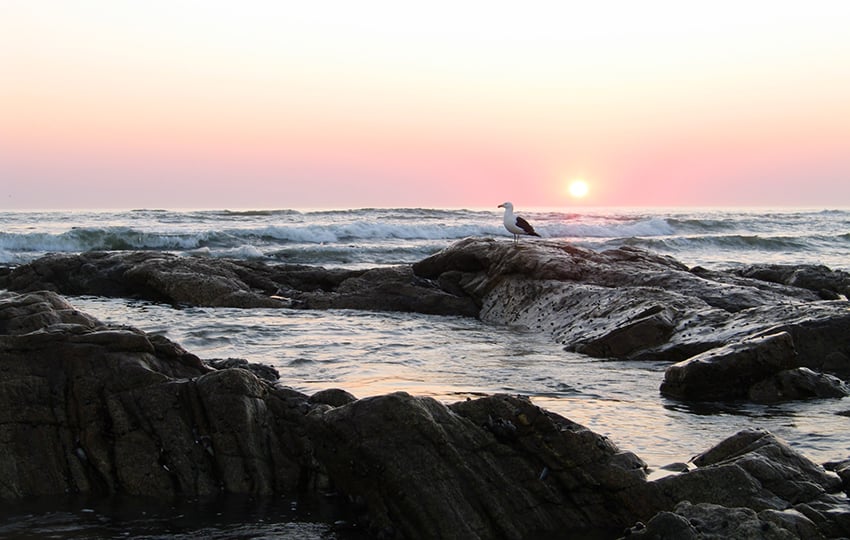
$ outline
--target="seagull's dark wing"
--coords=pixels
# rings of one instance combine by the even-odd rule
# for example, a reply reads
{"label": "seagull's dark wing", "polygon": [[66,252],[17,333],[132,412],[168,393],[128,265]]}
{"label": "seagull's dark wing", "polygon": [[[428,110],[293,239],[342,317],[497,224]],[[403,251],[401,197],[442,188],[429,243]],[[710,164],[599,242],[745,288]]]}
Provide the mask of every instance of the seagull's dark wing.
{"label": "seagull's dark wing", "polygon": [[539,236],[539,234],[535,232],[532,226],[523,218],[517,215],[515,221],[517,226],[524,230],[526,234],[535,236]]}

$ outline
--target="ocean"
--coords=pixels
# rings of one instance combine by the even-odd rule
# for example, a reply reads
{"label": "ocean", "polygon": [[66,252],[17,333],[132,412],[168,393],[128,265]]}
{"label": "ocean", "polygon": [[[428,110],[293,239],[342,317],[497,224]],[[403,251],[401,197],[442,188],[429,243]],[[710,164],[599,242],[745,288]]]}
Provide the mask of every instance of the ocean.
{"label": "ocean", "polygon": [[[847,457],[850,440],[850,399],[829,399],[766,405],[740,404],[687,404],[664,398],[658,392],[667,363],[612,361],[569,353],[545,336],[514,328],[494,326],[472,319],[400,313],[204,308],[181,308],[130,300],[70,296],[71,303],[106,322],[133,325],[145,331],[166,336],[203,358],[237,357],[274,366],[281,373],[281,383],[307,393],[330,387],[344,388],[360,398],[400,390],[449,402],[497,392],[528,395],[534,402],[610,437],[616,444],[641,456],[658,475],[663,465],[687,459],[743,428],[766,428],[817,462]],[[346,210],[264,210],[0,211],[0,265],[20,265],[51,252],[75,253],[90,250],[161,250],[187,256],[255,259],[270,263],[298,263],[330,267],[363,268],[413,263],[469,235],[511,239],[502,225],[501,209],[370,208]],[[598,251],[628,244],[670,255],[687,265],[723,270],[754,263],[815,264],[850,271],[850,209],[532,208],[518,210],[542,236]],[[101,518],[98,527],[114,518],[106,509],[76,507],[57,518],[62,538],[83,537],[93,515]],[[140,518],[134,526],[150,538],[166,533]],[[0,527],[0,536],[30,530],[6,524]],[[188,534],[210,524],[186,524]],[[311,519],[300,514],[296,521],[305,525]],[[278,524],[287,517],[267,518]]]}
{"label": "ocean", "polygon": [[[508,234],[502,227],[500,209],[430,209],[420,208],[332,210],[209,210],[187,211],[141,209],[126,211],[0,211],[0,264],[19,264],[52,252],[77,252],[89,250],[161,250],[196,256],[226,257],[356,268],[411,263],[438,251],[453,241],[470,236],[504,237]],[[672,255],[688,265],[721,268],[750,263],[816,263],[847,270],[850,241],[850,209],[633,209],[625,208],[563,209],[545,208],[518,211],[531,221],[541,235],[597,250],[624,245],[638,246]]]}

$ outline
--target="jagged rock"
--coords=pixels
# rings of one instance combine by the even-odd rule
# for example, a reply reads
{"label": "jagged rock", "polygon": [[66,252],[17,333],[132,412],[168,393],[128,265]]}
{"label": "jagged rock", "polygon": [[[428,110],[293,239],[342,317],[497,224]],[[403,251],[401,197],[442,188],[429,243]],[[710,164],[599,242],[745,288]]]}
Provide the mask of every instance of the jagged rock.
{"label": "jagged rock", "polygon": [[784,441],[766,431],[753,429],[741,431],[694,458],[693,463],[699,467],[704,467],[733,462],[742,467],[763,485],[784,499],[790,501],[809,501],[823,493],[834,493],[840,489],[840,479],[834,474],[829,472],[793,449]]}
{"label": "jagged rock", "polygon": [[298,297],[305,307],[313,309],[326,309],[330,308],[390,311],[406,311],[433,314],[451,314],[476,317],[479,308],[468,296],[459,296],[444,291],[432,283],[415,276],[409,266],[398,267],[372,269],[351,277],[341,282],[333,291],[307,292]]}
{"label": "jagged rock", "polygon": [[744,277],[758,279],[774,283],[779,283],[808,289],[817,292],[823,299],[837,299],[839,295],[850,296],[850,274],[840,270],[832,270],[822,265],[792,265],[761,264],[748,266],[732,271],[737,275]]}
{"label": "jagged rock", "polygon": [[645,526],[631,527],[624,538],[638,538],[646,540],[663,540],[667,539],[686,540],[795,540],[801,538],[813,539],[822,538],[813,523],[802,515],[791,516],[780,512],[769,510],[758,513],[748,508],[731,508],[705,503],[693,504],[688,501],[681,501],[672,512],[662,512],[653,517]]}
{"label": "jagged rock", "polygon": [[[805,368],[850,378],[850,311],[847,300],[822,301],[822,290],[841,290],[845,275],[822,267],[787,267],[737,273],[690,269],[669,257],[630,247],[597,252],[554,241],[520,243],[469,238],[413,265],[367,270],[329,270],[298,265],[266,265],[260,262],[186,257],[153,252],[97,253],[46,256],[0,277],[0,285],[22,292],[43,288],[65,293],[139,297],[162,302],[209,306],[367,309],[475,316],[492,323],[519,326],[548,334],[569,350],[597,357],[678,362],[724,347],[753,342],[754,338],[785,332],[790,336],[797,356],[784,369]],[[751,386],[760,380],[750,380],[750,374],[737,373],[731,381],[747,384],[715,397],[697,397],[693,399],[746,399]],[[758,400],[771,400],[767,382],[752,395]],[[808,397],[807,390],[783,395]],[[763,379],[781,370],[764,373]]]}
{"label": "jagged rock", "polygon": [[0,498],[63,493],[126,494],[158,496],[217,494],[221,491],[258,494],[295,490],[303,479],[299,459],[304,440],[286,427],[291,418],[304,415],[292,407],[306,402],[306,397],[264,383],[244,369],[214,370],[163,336],[150,336],[134,328],[106,326],[88,317],[86,325],[76,324],[82,316],[52,292],[24,295],[0,293],[0,318],[7,318],[9,307],[19,318],[47,321],[41,329],[6,327],[0,338],[0,451],[5,456],[0,465]]}
{"label": "jagged rock", "polygon": [[280,379],[280,374],[276,369],[269,365],[248,362],[247,360],[238,358],[228,358],[226,359],[205,359],[204,363],[216,369],[225,369],[240,368],[250,371],[259,378],[267,381],[274,382]]}
{"label": "jagged rock", "polygon": [[75,255],[49,255],[14,269],[0,280],[0,286],[19,292],[50,290],[68,295],[91,295],[138,298],[180,305],[249,308],[310,308],[317,309],[340,308],[414,312],[471,316],[477,315],[478,307],[470,298],[448,293],[432,283],[414,276],[410,267],[383,268],[366,271],[329,269],[299,265],[269,266],[257,261],[230,260],[179,256],[167,253],[147,252],[88,252]]}
{"label": "jagged rock", "polygon": [[668,367],[665,371],[664,381],[661,386],[661,393],[668,396],[683,399],[711,401],[709,400],[740,399],[746,397],[753,385],[781,371],[791,369],[796,363],[796,352],[790,335],[784,331],[776,334],[750,339],[708,351]]}
{"label": "jagged rock", "polygon": [[[644,463],[632,454],[620,452],[611,442],[581,426],[532,405],[526,398],[496,396],[445,406],[429,398],[416,398],[402,392],[360,400],[325,412],[312,426],[317,459],[327,464],[329,473],[339,488],[348,493],[357,493],[371,509],[372,526],[388,537],[421,538],[528,538],[558,531],[564,536],[585,529],[604,529],[623,526],[634,512],[628,489],[645,483]],[[509,424],[515,426],[509,438],[493,430],[492,424]]]}
{"label": "jagged rock", "polygon": [[342,406],[357,400],[355,396],[348,392],[342,389],[331,388],[319,391],[310,396],[309,401],[312,403],[316,403],[325,404],[334,407]]}
{"label": "jagged rock", "polygon": [[836,473],[842,481],[842,489],[850,496],[850,458],[844,460],[832,461],[824,464],[824,468]]}
{"label": "jagged rock", "polygon": [[758,516],[761,521],[774,523],[782,529],[791,533],[794,538],[817,540],[825,538],[822,532],[818,530],[817,525],[808,518],[802,513],[794,509],[787,509],[782,511],[772,510],[766,510],[759,512]]}
{"label": "jagged rock", "polygon": [[41,330],[50,327],[82,332],[93,329],[101,324],[97,319],[76,310],[72,305],[56,294],[30,294],[26,295],[6,295],[2,297],[2,310],[0,310],[0,334],[25,334]]}
{"label": "jagged rock", "polygon": [[463,290],[481,306],[480,319],[493,323],[519,326],[549,334],[569,350],[593,356],[631,359],[681,361],[704,352],[752,338],[785,331],[791,336],[797,352],[794,366],[850,375],[850,312],[845,301],[824,302],[818,293],[801,286],[766,281],[724,272],[688,268],[671,258],[628,247],[598,253],[553,241],[529,242],[516,246],[509,242],[469,238],[456,243],[442,251],[413,265],[414,272],[452,291]]}
{"label": "jagged rock", "polygon": [[742,432],[695,459],[697,469],[648,483],[643,461],[577,423],[534,406],[527,398],[499,395],[447,405],[401,393],[356,400],[342,391],[319,392],[312,397],[260,379],[247,369],[213,369],[165,338],[131,328],[105,325],[79,312],[52,292],[21,294],[0,292],[0,467],[0,499],[77,492],[95,495],[138,494],[162,498],[223,493],[313,495],[334,490],[359,506],[371,534],[381,537],[503,538],[556,537],[590,534],[612,537],[628,525],[674,509],[677,502],[705,503],[754,510],[767,527],[803,531],[810,521],[823,536],[847,536],[850,519],[845,500],[835,495],[841,481],[765,432]]}
{"label": "jagged rock", "polygon": [[759,403],[773,403],[782,401],[815,398],[827,398],[842,397],[850,395],[850,387],[839,378],[826,374],[815,372],[808,368],[802,367],[789,370],[781,371],[768,378],[757,383],[750,387],[748,394],[750,400]]}
{"label": "jagged rock", "polygon": [[[726,439],[692,460],[697,468],[679,475],[668,476],[651,483],[642,498],[651,506],[665,508],[644,526],[632,527],[627,533],[647,538],[813,538],[846,536],[850,530],[846,499],[835,495],[842,485],[838,477],[794,450],[784,441],[763,430],[744,430]],[[747,522],[744,529],[729,528]]]}
{"label": "jagged rock", "polygon": [[50,290],[68,295],[90,295],[139,298],[160,302],[217,307],[282,307],[282,303],[259,290],[260,280],[250,283],[244,280],[245,274],[239,264],[230,261],[178,256],[166,253],[150,252],[87,252],[78,255],[58,254],[49,255],[14,269],[6,278],[5,287],[12,291],[27,292],[38,290]]}
{"label": "jagged rock", "polygon": [[810,520],[826,538],[839,538],[844,539],[850,537],[850,506],[846,496],[824,496],[818,500],[806,503],[795,504],[794,509]]}

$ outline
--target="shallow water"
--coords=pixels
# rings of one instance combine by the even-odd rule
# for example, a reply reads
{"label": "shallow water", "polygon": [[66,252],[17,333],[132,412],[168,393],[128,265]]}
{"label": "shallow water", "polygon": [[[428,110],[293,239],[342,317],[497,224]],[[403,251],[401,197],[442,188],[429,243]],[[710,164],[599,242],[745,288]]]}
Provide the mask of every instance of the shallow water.
{"label": "shallow water", "polygon": [[529,396],[535,403],[610,437],[620,448],[638,453],[653,469],[675,461],[685,461],[740,429],[760,427],[781,436],[816,462],[846,457],[850,443],[850,418],[836,413],[850,410],[850,399],[815,400],[774,405],[734,404],[686,404],[662,397],[658,391],[667,363],[603,360],[568,352],[545,336],[508,327],[493,326],[474,319],[399,313],[383,313],[342,310],[323,311],[211,308],[176,309],[152,303],[87,297],[70,298],[73,305],[107,322],[133,325],[147,332],[164,335],[202,358],[237,357],[274,366],[281,374],[281,383],[309,394],[325,388],[339,387],[361,398],[400,390],[449,402],[499,392]]}

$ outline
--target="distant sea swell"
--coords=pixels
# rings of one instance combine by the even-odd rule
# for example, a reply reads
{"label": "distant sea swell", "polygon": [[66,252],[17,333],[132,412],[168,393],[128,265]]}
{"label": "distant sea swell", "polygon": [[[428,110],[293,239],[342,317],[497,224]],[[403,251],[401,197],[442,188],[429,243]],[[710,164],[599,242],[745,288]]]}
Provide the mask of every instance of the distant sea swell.
{"label": "distant sea swell", "polygon": [[[121,212],[103,211],[0,212],[0,263],[20,264],[50,252],[72,253],[93,250],[160,250],[200,256],[247,258],[326,265],[361,266],[409,263],[427,256],[454,241],[470,236],[507,237],[497,210],[403,208],[393,209],[370,208],[347,210],[308,211],[288,210],[205,211],[139,210]],[[545,238],[559,239],[597,250],[630,245],[670,254],[690,265],[717,266],[751,262],[804,263],[821,264],[844,269],[850,268],[847,255],[850,244],[850,210],[626,209],[590,209],[567,211],[548,209],[534,209],[522,212]]]}

